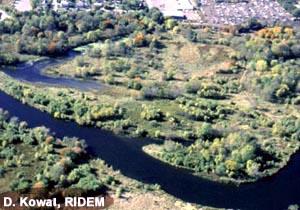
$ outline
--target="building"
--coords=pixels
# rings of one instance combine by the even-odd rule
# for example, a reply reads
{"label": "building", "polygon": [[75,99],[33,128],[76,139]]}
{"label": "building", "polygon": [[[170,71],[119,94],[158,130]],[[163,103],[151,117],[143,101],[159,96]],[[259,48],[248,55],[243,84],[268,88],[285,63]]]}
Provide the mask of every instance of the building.
{"label": "building", "polygon": [[145,0],[149,8],[157,7],[166,17],[185,18],[195,24],[203,25],[222,26],[231,26],[240,25],[247,22],[253,18],[271,25],[275,23],[293,23],[294,17],[290,14],[275,0]]}
{"label": "building", "polygon": [[186,19],[186,18],[185,14],[181,11],[175,10],[176,11],[172,10],[174,11],[170,10],[165,10],[164,12],[163,10],[163,15],[166,17],[171,17],[177,19]]}
{"label": "building", "polygon": [[193,10],[195,9],[195,7],[190,0],[163,0],[165,1],[157,0],[146,0],[146,4],[147,4],[149,8],[157,8],[162,12],[164,16],[168,17],[172,17],[180,19],[184,19],[185,17],[184,11]]}
{"label": "building", "polygon": [[200,9],[203,19],[203,21],[208,23],[212,25],[239,25],[247,22],[252,19],[256,19],[264,22],[271,25],[278,22],[282,23],[293,22],[293,16],[286,11],[276,0],[234,0],[201,0],[201,4]]}
{"label": "building", "polygon": [[29,0],[15,0],[14,2],[14,6],[16,9],[17,10],[21,12],[29,11],[32,10],[31,1]]}
{"label": "building", "polygon": [[[59,10],[65,10],[70,9],[81,10],[100,9],[102,9],[106,3],[105,0],[95,0],[92,2],[88,0],[78,0],[74,1],[68,0],[42,0],[40,4],[41,7],[44,8],[50,8],[56,11]],[[120,0],[114,0],[110,2],[110,3],[114,5],[118,5],[122,3],[122,1]]]}

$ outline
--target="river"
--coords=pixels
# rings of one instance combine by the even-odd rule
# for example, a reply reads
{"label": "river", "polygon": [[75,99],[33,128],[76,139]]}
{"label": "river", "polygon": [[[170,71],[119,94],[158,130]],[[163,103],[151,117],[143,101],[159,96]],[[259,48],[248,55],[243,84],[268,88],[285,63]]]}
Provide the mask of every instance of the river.
{"label": "river", "polygon": [[28,62],[19,64],[14,67],[13,66],[7,67],[4,71],[6,74],[16,79],[32,83],[45,84],[49,86],[59,86],[73,88],[78,89],[83,91],[96,90],[105,87],[101,83],[91,80],[83,80],[75,79],[64,77],[54,77],[46,75],[43,71],[45,68],[54,67],[59,64],[71,60],[80,53],[74,51],[70,51],[66,56],[55,58],[45,58],[35,62]]}
{"label": "river", "polygon": [[[163,190],[172,195],[187,202],[191,202],[214,207],[224,208],[252,210],[277,210],[286,209],[291,204],[300,204],[300,153],[294,155],[287,166],[275,175],[271,177],[264,178],[254,183],[246,184],[239,186],[228,184],[223,184],[207,180],[193,175],[189,171],[171,166],[153,158],[142,151],[142,147],[152,140],[143,140],[133,139],[117,136],[109,132],[95,128],[79,126],[77,123],[58,120],[45,113],[24,104],[3,92],[0,92],[0,107],[9,111],[12,115],[16,116],[20,119],[28,122],[29,126],[46,126],[59,137],[68,136],[75,136],[86,140],[89,147],[89,151],[94,155],[102,159],[116,170],[120,170],[124,175],[148,184],[159,184]],[[83,81],[67,78],[51,77],[41,74],[43,68],[61,61],[57,60],[46,60],[48,59],[31,64],[24,64],[17,66],[16,70],[4,71],[9,75],[17,79],[29,82],[35,82],[44,83],[44,85],[59,85],[82,89],[99,88],[101,84],[91,81]]]}

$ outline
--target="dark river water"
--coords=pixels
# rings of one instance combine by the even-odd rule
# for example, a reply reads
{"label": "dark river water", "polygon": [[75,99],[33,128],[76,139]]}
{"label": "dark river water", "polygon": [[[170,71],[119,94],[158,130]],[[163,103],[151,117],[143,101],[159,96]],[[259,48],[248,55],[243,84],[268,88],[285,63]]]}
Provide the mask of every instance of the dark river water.
{"label": "dark river water", "polygon": [[[280,210],[286,209],[291,204],[300,204],[300,153],[294,155],[288,165],[282,170],[274,176],[262,179],[255,183],[238,186],[210,181],[194,176],[188,171],[170,166],[155,159],[149,156],[142,151],[142,146],[148,144],[152,140],[131,139],[117,136],[109,132],[94,128],[86,127],[82,127],[73,122],[61,121],[55,119],[48,114],[26,105],[0,91],[0,107],[8,111],[13,115],[18,117],[22,120],[27,121],[31,127],[38,126],[46,126],[59,137],[68,136],[75,136],[86,140],[91,153],[105,161],[116,170],[120,170],[124,175],[149,184],[159,184],[164,191],[182,200],[209,206],[224,208],[258,210]],[[59,85],[86,90],[92,88],[101,88],[100,84],[93,81],[81,81],[65,78],[53,78],[40,74],[42,68],[60,62],[60,60],[45,60],[32,64],[25,64],[18,66],[16,70],[6,71],[7,74],[17,79],[26,81],[43,83],[47,85]]]}
{"label": "dark river water", "polygon": [[45,84],[49,86],[60,86],[73,88],[78,89],[85,91],[90,90],[96,90],[102,88],[105,86],[96,81],[90,80],[82,80],[63,77],[56,77],[48,76],[42,72],[44,69],[49,67],[56,68],[54,66],[72,59],[80,53],[74,51],[70,51],[67,56],[60,58],[43,59],[39,61],[35,62],[29,62],[20,64],[15,67],[11,66],[12,67],[8,67],[3,71],[8,75],[19,80],[34,83],[41,83]]}

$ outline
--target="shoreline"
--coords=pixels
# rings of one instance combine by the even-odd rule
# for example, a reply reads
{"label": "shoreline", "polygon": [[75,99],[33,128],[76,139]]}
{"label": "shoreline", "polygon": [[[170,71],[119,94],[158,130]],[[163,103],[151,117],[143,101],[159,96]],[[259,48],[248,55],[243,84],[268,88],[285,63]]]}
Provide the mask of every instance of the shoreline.
{"label": "shoreline", "polygon": [[300,144],[299,144],[297,149],[291,154],[281,163],[279,168],[276,168],[272,169],[264,174],[263,173],[260,177],[247,180],[239,180],[231,178],[223,177],[219,177],[219,176],[215,174],[211,174],[203,172],[196,172],[192,169],[187,167],[174,164],[171,163],[164,160],[157,155],[157,151],[154,151],[153,150],[153,146],[154,150],[158,148],[155,148],[160,146],[150,144],[150,145],[145,146],[142,148],[145,153],[154,158],[167,164],[174,166],[174,167],[184,169],[192,172],[193,174],[194,175],[207,180],[217,182],[223,184],[232,184],[238,186],[246,184],[251,184],[277,175],[277,173],[285,168],[289,163],[292,157],[293,156],[300,152]]}
{"label": "shoreline", "polygon": [[[190,168],[173,164],[166,161],[160,158],[156,155],[152,153],[146,148],[153,146],[150,144],[142,148],[143,152],[152,157],[160,161],[172,166],[190,171],[193,175],[207,180],[224,184],[232,184],[238,186],[245,184],[251,184],[269,177],[275,176],[279,171],[284,169],[288,164],[292,156],[299,152],[300,144],[297,147],[292,153],[281,162],[280,167],[271,169],[267,172],[257,178],[246,180],[239,180],[230,178],[222,177],[218,177],[218,175],[212,174],[202,173],[198,173],[194,171]],[[50,114],[52,117],[57,118],[49,113],[47,109],[35,104],[30,103],[23,98],[18,98],[12,95],[3,87],[3,83],[0,83],[0,90],[11,96],[16,99],[21,101],[22,103],[37,109],[43,112]],[[115,130],[111,128],[107,127],[100,127],[95,125],[91,127],[100,129],[105,131],[110,132],[121,137],[128,138],[135,138],[138,136],[127,133],[124,133],[123,130]],[[58,119],[65,121],[69,121],[74,122],[80,126],[81,126],[76,119],[70,118],[64,118],[58,117]],[[0,73],[0,78],[5,79],[5,78],[13,81],[17,81],[4,73]],[[157,141],[158,144],[164,139],[153,139],[152,142]],[[25,85],[35,86],[35,84],[25,82]],[[149,138],[144,137],[140,137],[142,141]],[[66,88],[69,89],[71,88]]]}

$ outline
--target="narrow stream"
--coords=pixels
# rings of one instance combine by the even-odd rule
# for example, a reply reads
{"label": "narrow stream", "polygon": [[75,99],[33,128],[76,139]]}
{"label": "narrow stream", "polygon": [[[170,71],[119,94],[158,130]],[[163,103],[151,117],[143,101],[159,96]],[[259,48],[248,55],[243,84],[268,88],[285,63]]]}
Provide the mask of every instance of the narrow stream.
{"label": "narrow stream", "polygon": [[80,53],[74,51],[70,51],[66,56],[58,58],[46,58],[36,62],[30,63],[32,62],[23,63],[13,67],[14,66],[7,67],[4,71],[6,74],[18,80],[23,81],[42,84],[50,86],[57,86],[73,88],[78,89],[84,91],[93,90],[97,90],[102,88],[106,86],[96,81],[90,80],[82,80],[64,77],[59,77],[49,76],[43,73],[44,68],[54,67],[54,69],[56,64],[57,65],[71,60]]}

